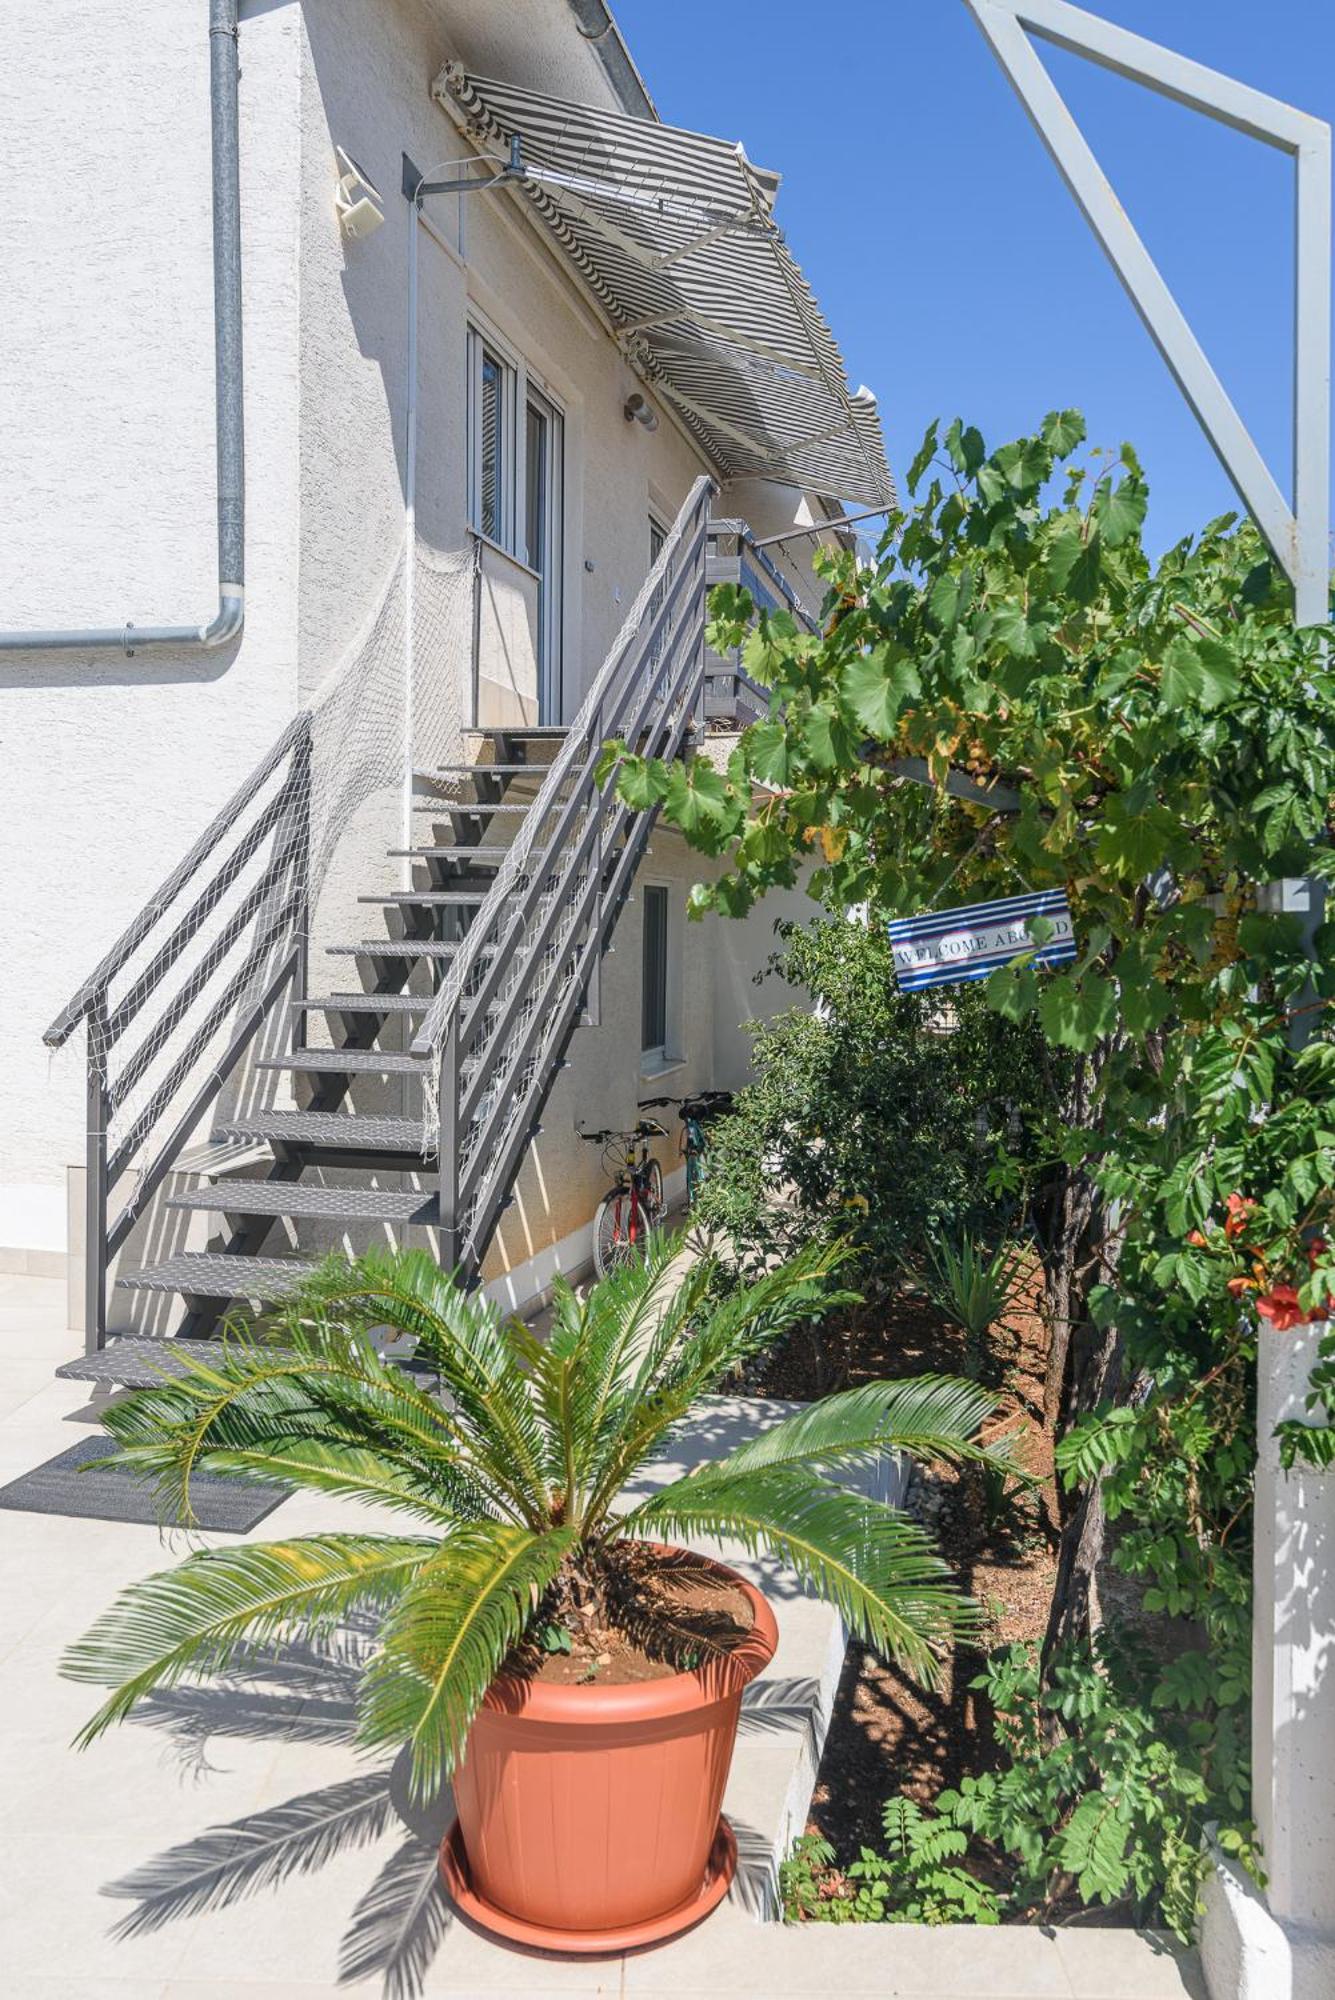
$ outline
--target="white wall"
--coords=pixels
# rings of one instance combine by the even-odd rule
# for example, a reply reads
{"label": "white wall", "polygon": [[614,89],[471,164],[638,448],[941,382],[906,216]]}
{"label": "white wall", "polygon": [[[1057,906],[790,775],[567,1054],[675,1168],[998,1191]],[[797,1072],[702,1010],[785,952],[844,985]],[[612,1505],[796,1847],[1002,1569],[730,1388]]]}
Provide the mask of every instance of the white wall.
{"label": "white wall", "polygon": [[[712,1017],[715,1082],[719,1088],[736,1089],[754,1077],[752,1025],[804,1002],[801,989],[792,987],[781,977],[768,973],[769,960],[784,947],[774,928],[780,921],[806,925],[818,919],[820,910],[802,888],[769,891],[744,921],[712,915],[704,920],[713,970]],[[758,984],[756,974],[767,973]]]}
{"label": "white wall", "polygon": [[[0,329],[0,614],[8,627],[208,621],[216,605],[213,336],[207,14],[178,0],[141,0],[132,13],[52,0],[40,7],[6,9],[0,107],[6,157],[5,307]],[[6,943],[0,981],[3,1123],[0,1133],[0,1246],[63,1241],[64,1167],[83,1156],[82,1036],[50,1064],[39,1038],[46,1025],[291,715],[296,700],[297,212],[292,200],[298,145],[298,20],[294,6],[247,8],[240,96],[244,226],[249,618],[241,642],[210,656],[3,656],[0,664],[0,932]]]}

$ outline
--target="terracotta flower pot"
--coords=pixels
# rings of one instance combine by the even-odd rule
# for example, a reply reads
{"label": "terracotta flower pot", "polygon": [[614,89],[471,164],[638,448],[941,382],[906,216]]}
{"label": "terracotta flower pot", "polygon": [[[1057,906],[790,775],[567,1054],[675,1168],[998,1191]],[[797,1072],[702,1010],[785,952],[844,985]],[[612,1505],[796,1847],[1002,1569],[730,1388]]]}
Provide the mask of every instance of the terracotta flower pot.
{"label": "terracotta flower pot", "polygon": [[745,1642],[720,1661],[653,1681],[622,1685],[562,1685],[501,1677],[492,1685],[474,1722],[454,1785],[459,1824],[441,1853],[446,1882],[464,1909],[486,1925],[528,1942],[571,1950],[620,1947],[684,1929],[723,1896],[735,1862],[735,1847],[726,1831],[721,1845],[720,1809],[733,1751],[743,1690],[768,1665],[778,1640],[776,1620],[761,1594],[734,1572],[718,1564],[720,1576],[746,1594],[755,1621]]}

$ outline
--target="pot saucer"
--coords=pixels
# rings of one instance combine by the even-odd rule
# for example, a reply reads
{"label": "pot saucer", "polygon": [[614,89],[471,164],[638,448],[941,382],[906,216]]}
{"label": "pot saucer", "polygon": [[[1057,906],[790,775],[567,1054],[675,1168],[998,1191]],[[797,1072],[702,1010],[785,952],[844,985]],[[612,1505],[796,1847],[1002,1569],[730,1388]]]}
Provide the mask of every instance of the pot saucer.
{"label": "pot saucer", "polygon": [[661,1942],[694,1925],[717,1906],[729,1889],[737,1864],[737,1841],[726,1818],[721,1816],[700,1889],[673,1909],[644,1922],[602,1930],[567,1930],[526,1921],[484,1899],[473,1885],[457,1818],[451,1826],[440,1849],[440,1869],[445,1888],[461,1912],[483,1929],[530,1948],[573,1954],[611,1954]]}

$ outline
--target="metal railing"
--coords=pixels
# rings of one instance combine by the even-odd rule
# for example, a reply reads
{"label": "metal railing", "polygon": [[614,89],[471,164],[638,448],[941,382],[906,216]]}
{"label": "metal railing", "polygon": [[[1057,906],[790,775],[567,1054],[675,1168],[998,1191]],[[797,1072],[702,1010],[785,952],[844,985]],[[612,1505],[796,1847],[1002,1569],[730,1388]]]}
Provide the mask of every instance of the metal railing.
{"label": "metal railing", "polygon": [[[708,570],[710,585],[727,582],[744,585],[757,606],[774,611],[787,610],[807,632],[816,632],[818,623],[793,586],[758,543],[748,523],[738,518],[719,518],[710,523]],[[768,715],[771,692],[742,666],[740,649],[734,649],[727,657],[708,654],[705,685],[707,718],[717,727],[739,729]]]}
{"label": "metal railing", "polygon": [[[90,1353],[106,1345],[108,1268],[288,984],[304,994],[309,913],[310,711],[297,715],[46,1030],[43,1042],[57,1050],[86,1022],[85,1344]],[[113,1216],[113,1191],[131,1173],[134,1183]],[[295,1047],[305,1033],[298,1013],[292,1033]],[[112,986],[128,981],[117,998]]]}
{"label": "metal railing", "polygon": [[676,756],[702,701],[709,480],[701,478],[692,489],[636,602],[566,737],[411,1049],[438,1066],[435,1144],[440,1176],[441,1262],[476,1274],[582,1006],[598,1019],[600,961],[652,829],[654,813],[632,811],[617,797],[614,772],[598,775],[603,743],[617,736],[648,756]]}

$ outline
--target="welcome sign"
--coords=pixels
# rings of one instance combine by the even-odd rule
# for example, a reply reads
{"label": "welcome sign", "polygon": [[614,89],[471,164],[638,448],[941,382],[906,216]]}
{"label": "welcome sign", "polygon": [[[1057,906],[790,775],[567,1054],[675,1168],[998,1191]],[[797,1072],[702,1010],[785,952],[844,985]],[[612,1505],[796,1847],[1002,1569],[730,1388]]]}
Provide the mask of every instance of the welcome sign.
{"label": "welcome sign", "polygon": [[[898,986],[905,993],[980,979],[1024,953],[1031,953],[1033,965],[1056,966],[1073,963],[1077,955],[1071,916],[1065,890],[1054,890],[930,913],[910,919],[890,921],[889,932]],[[1044,919],[1048,928],[1043,943],[1037,944],[1029,925],[1036,916]]]}

